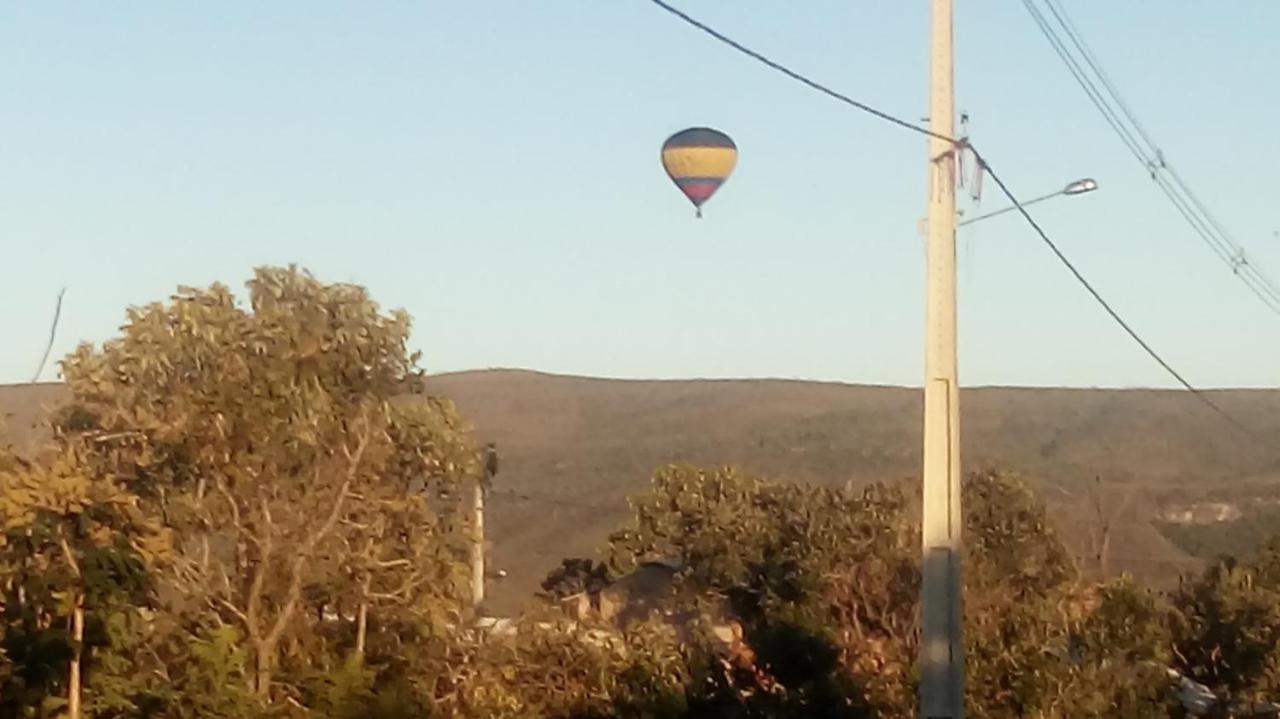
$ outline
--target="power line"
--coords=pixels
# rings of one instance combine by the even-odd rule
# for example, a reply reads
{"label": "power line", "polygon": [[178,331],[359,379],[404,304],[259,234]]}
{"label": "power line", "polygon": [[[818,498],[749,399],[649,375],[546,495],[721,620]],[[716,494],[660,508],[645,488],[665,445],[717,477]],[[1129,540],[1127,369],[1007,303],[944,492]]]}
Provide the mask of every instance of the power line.
{"label": "power line", "polygon": [[1033,0],[1023,0],[1023,4],[1039,29],[1080,87],[1120,140],[1149,173],[1153,181],[1191,228],[1247,288],[1272,311],[1280,316],[1280,287],[1249,260],[1244,250],[1195,193],[1169,161],[1123,97],[1059,0],[1042,0],[1066,37],[1065,41]]}
{"label": "power line", "polygon": [[[1120,110],[1113,108],[1032,0],[1023,0],[1023,4],[1052,47],[1091,102],[1130,152],[1150,173],[1153,181],[1192,228],[1262,302],[1280,315],[1280,290],[1247,260],[1242,249],[1231,240],[1222,225],[1218,223],[1164,158],[1162,153],[1116,91],[1094,56],[1063,11],[1056,9],[1052,0],[1044,0],[1068,34],[1076,48],[1113,97]],[[1126,125],[1119,115],[1122,111],[1142,141]],[[1160,171],[1166,171],[1173,182],[1162,175]],[[1240,275],[1245,267],[1247,275]]]}
{"label": "power line", "polygon": [[1248,260],[1244,255],[1213,236],[1205,227],[1205,222],[1188,203],[1188,201],[1175,193],[1163,176],[1155,175],[1154,181],[1168,197],[1177,211],[1206,242],[1210,249],[1231,268],[1234,273],[1241,277],[1248,289],[1273,311],[1280,313],[1280,292]]}
{"label": "power line", "polygon": [[[946,140],[958,148],[968,147],[978,162],[1012,204],[1057,258],[1105,311],[1145,352],[1184,388],[1231,425],[1259,442],[1263,440],[1227,413],[1203,392],[1194,386],[1153,348],[1119,313],[1083,275],[1034,219],[985,158],[968,141],[942,136],[838,92],[751,49],[661,0],[648,0],[655,5],[739,52],[825,95],[898,126],[921,134]],[[1141,148],[1135,143],[1135,152],[1141,157]]]}
{"label": "power line", "polygon": [[[1139,163],[1150,172],[1152,179],[1193,229],[1225,263],[1232,264],[1233,249],[1216,234],[1208,221],[1200,216],[1190,201],[1182,197],[1168,180],[1157,171],[1165,164],[1162,155],[1146,133],[1127,111],[1127,103],[1118,102],[1130,123],[1134,125],[1141,140],[1129,128],[1118,112],[1095,84],[1033,0],[1023,0],[1023,4],[1044,36],[1077,83],[1105,121]],[[1078,52],[1085,57],[1091,69],[1100,76],[1100,68],[1078,34],[1070,26],[1068,33]],[[1065,16],[1060,14],[1051,6],[1055,16],[1062,23]],[[1104,79],[1104,84],[1109,90],[1113,87]]]}
{"label": "power line", "polygon": [[662,0],[649,0],[654,4],[685,22],[745,55],[819,92],[900,127],[928,136],[944,140],[953,144],[960,144],[957,140],[934,132],[920,125],[907,121],[849,97],[794,71],[783,65],[745,46]]}
{"label": "power line", "polygon": [[1099,88],[1032,0],[1023,0],[1024,5],[1054,50],[1100,114],[1129,150],[1150,174],[1153,180],[1195,232],[1247,287],[1256,296],[1273,311],[1280,315],[1280,288],[1249,261],[1243,250],[1194,193],[1169,162],[1123,98],[1066,12],[1055,0],[1044,0],[1046,5],[1066,33],[1073,46],[1103,87]]}
{"label": "power line", "polygon": [[1032,0],[1022,0],[1023,4],[1054,50],[1092,103],[1137,160],[1147,167],[1151,164],[1151,159],[1139,142],[1128,130],[1113,109],[1107,104],[1105,99],[1073,57],[1063,41],[1056,35],[1047,19]]}
{"label": "power line", "polygon": [[1035,220],[976,148],[970,147],[971,151],[978,162],[1035,232],[1073,276],[1111,317],[1140,347],[1186,389],[1222,418],[1247,435],[1259,441],[1263,440],[1225,411],[1203,392],[1194,386],[1155,351],[1082,274]]}
{"label": "power line", "polygon": [[1052,0],[1046,0],[1047,5],[1054,16],[1066,31],[1068,36],[1084,58],[1086,62],[1108,91],[1116,100],[1121,110],[1129,120],[1137,134],[1152,148],[1157,148],[1156,144],[1124,100],[1097,58],[1063,8]]}

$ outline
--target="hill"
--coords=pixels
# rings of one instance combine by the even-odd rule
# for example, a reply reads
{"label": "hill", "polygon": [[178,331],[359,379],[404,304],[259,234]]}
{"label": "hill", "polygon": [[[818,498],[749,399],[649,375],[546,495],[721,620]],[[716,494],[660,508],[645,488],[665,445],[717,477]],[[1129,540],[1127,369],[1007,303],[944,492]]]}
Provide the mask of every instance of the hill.
{"label": "hill", "polygon": [[[491,589],[495,611],[511,611],[563,557],[590,556],[627,515],[626,497],[644,489],[654,467],[671,462],[731,464],[774,477],[833,485],[918,477],[922,396],[917,389],[774,380],[629,381],[582,378],[509,370],[489,370],[435,376],[432,389],[455,400],[482,440],[496,442],[502,459],[486,522],[492,544],[492,567],[508,572]],[[1202,497],[1250,497],[1280,485],[1280,452],[1238,431],[1184,391],[977,388],[963,391],[962,412],[963,459],[967,469],[1000,468],[1031,478],[1053,511],[1058,529],[1077,552],[1087,556],[1102,520],[1113,525],[1109,570],[1126,570],[1160,585],[1196,563],[1156,527],[1167,519],[1169,504],[1192,505]],[[1234,390],[1211,393],[1214,402],[1265,438],[1280,435],[1280,390]],[[17,442],[29,441],[31,424],[63,391],[58,385],[0,386],[0,410]]]}
{"label": "hill", "polygon": [[[499,598],[528,593],[559,557],[589,555],[626,516],[625,496],[644,489],[653,467],[670,462],[732,464],[773,476],[832,485],[918,477],[922,393],[913,389],[773,380],[620,381],[558,376],[521,371],[491,370],[434,377],[434,389],[453,398],[484,439],[497,442],[504,461],[489,511],[494,563],[510,573]],[[979,388],[964,391],[962,411],[963,458],[967,469],[1000,468],[1035,480],[1070,545],[1087,555],[1097,515],[1090,491],[1101,478],[1103,512],[1114,526],[1110,569],[1128,570],[1155,583],[1166,583],[1195,563],[1154,527],[1159,507],[1173,497],[1192,503],[1207,486],[1222,491],[1279,481],[1277,454],[1229,425],[1188,394],[1170,391]],[[1280,432],[1280,391],[1244,390],[1213,393],[1215,402],[1266,437]]]}

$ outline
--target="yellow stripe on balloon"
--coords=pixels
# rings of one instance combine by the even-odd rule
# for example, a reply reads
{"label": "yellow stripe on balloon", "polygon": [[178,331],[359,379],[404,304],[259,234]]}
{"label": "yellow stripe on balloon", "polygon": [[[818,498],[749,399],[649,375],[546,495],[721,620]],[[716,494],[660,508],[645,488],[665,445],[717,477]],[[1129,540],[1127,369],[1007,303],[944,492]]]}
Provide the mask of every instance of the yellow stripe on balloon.
{"label": "yellow stripe on balloon", "polygon": [[735,149],[726,147],[672,147],[662,150],[662,161],[670,176],[676,179],[691,177],[724,177],[731,173],[736,164],[737,153]]}

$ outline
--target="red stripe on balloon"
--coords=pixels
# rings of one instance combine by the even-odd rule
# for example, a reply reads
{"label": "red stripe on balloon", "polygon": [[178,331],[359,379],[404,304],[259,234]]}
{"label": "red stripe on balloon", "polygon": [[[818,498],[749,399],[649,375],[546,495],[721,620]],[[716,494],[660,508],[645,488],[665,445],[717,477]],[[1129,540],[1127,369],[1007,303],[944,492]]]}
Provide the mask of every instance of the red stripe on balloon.
{"label": "red stripe on balloon", "polygon": [[691,200],[706,200],[717,190],[722,181],[714,180],[699,180],[692,182],[684,182],[680,183],[680,188]]}

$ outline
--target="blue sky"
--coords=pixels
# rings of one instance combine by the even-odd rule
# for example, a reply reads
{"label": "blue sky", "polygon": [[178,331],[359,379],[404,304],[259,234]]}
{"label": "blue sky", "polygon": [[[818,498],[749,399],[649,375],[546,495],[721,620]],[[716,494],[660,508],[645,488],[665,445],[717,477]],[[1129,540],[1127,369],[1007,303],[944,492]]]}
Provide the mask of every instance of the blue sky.
{"label": "blue sky", "polygon": [[[925,141],[817,95],[707,39],[644,1],[69,3],[0,4],[0,296],[5,340],[0,381],[28,381],[40,356],[56,291],[69,287],[55,355],[114,334],[127,306],[166,297],[177,284],[243,283],[255,265],[298,263],[324,279],[365,283],[383,305],[405,307],[416,319],[415,340],[430,371],[505,366],[615,377],[785,377],[917,385],[922,372],[923,248],[915,227],[924,203]],[[1023,196],[1042,194],[1082,175],[1099,179],[1099,193],[1039,205],[1035,214],[1103,293],[1193,382],[1207,386],[1275,386],[1280,378],[1280,319],[1261,305],[1185,226],[1084,99],[1017,1],[957,3],[957,106],[970,114],[973,140]],[[1261,266],[1280,278],[1276,118],[1280,103],[1272,29],[1280,25],[1280,4],[1267,0],[1142,3],[1070,0],[1072,14],[1128,100],[1180,171]],[[1168,378],[1102,313],[1016,218],[1008,215],[961,231],[961,380],[968,384],[1169,386]],[[927,2],[786,2],[682,0],[681,6],[733,36],[861,100],[914,120],[926,115]],[[698,220],[658,165],[658,146],[672,131],[707,124],[733,135],[741,150],[738,169]],[[982,210],[1002,205],[989,184]]]}

